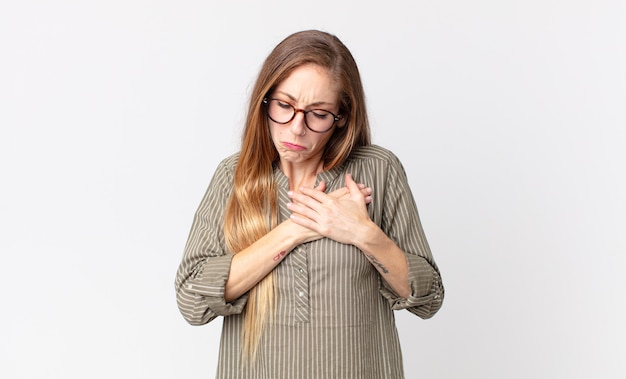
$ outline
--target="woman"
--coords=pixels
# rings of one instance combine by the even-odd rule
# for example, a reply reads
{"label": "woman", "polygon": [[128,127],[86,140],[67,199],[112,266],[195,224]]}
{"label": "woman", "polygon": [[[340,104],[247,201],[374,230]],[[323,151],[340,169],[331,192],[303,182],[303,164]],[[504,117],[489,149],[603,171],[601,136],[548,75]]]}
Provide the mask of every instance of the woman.
{"label": "woman", "polygon": [[277,45],[265,61],[252,92],[240,152],[221,162],[197,211],[176,280],[178,307],[187,321],[194,325],[206,324],[218,316],[224,316],[217,378],[403,378],[402,358],[392,310],[406,309],[423,318],[431,317],[441,306],[444,293],[439,271],[430,253],[402,165],[391,152],[371,144],[363,90],[357,66],[350,52],[335,36],[319,31],[305,31],[291,35]]}

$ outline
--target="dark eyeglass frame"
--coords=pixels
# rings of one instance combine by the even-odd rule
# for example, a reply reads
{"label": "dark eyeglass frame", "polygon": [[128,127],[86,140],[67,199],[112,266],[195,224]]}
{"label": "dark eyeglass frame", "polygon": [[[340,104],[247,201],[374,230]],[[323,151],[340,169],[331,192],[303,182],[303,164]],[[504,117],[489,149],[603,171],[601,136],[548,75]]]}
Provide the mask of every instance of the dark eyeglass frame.
{"label": "dark eyeglass frame", "polygon": [[[287,124],[293,120],[298,112],[303,113],[304,117],[304,122],[306,127],[313,132],[318,133],[325,133],[331,130],[335,125],[337,121],[341,120],[341,116],[335,115],[334,113],[324,109],[309,109],[311,110],[298,109],[288,102],[280,99],[274,98],[264,98],[262,102],[265,106],[267,116],[274,122],[282,125]],[[333,116],[333,122],[328,129],[322,131],[318,131],[313,129],[308,125],[307,120],[307,114],[315,111],[323,111],[328,113]],[[289,120],[285,122],[280,122],[275,120],[270,116],[269,111],[269,101],[277,101],[289,105],[293,110],[293,114]]]}

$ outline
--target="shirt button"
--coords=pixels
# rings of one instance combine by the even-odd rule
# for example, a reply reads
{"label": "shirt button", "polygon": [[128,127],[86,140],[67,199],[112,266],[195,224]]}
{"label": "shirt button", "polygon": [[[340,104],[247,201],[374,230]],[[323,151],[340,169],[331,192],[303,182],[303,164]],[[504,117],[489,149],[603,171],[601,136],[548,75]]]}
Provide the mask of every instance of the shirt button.
{"label": "shirt button", "polygon": [[302,268],[298,268],[298,272],[301,273],[305,272],[304,271]]}
{"label": "shirt button", "polygon": [[299,297],[303,297],[304,296],[304,292],[303,291],[299,291],[299,294],[298,292]]}

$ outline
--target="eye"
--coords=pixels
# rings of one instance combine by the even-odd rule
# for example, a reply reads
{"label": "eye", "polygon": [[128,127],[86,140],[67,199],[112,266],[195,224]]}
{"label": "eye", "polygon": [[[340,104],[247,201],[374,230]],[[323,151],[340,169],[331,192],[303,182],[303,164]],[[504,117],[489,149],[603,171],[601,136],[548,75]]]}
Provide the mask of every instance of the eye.
{"label": "eye", "polygon": [[293,107],[288,103],[279,100],[275,100],[276,103],[280,108],[285,109],[289,109]]}
{"label": "eye", "polygon": [[314,115],[314,117],[320,120],[325,120],[330,117],[331,117],[330,112],[324,110],[318,109],[317,109],[309,111]]}

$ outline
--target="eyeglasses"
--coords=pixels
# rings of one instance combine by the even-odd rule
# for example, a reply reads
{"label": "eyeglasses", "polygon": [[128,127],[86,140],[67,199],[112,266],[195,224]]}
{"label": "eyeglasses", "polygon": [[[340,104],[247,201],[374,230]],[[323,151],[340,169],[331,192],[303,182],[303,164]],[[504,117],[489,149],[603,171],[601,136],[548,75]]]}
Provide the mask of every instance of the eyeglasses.
{"label": "eyeglasses", "polygon": [[321,109],[314,109],[308,110],[298,109],[289,103],[278,99],[271,99],[265,98],[262,103],[265,104],[268,117],[273,121],[279,124],[286,124],[292,121],[298,112],[302,112],[304,115],[304,121],[307,128],[313,132],[324,133],[328,131],[332,128],[336,121],[340,121],[341,117],[336,115],[329,111]]}

